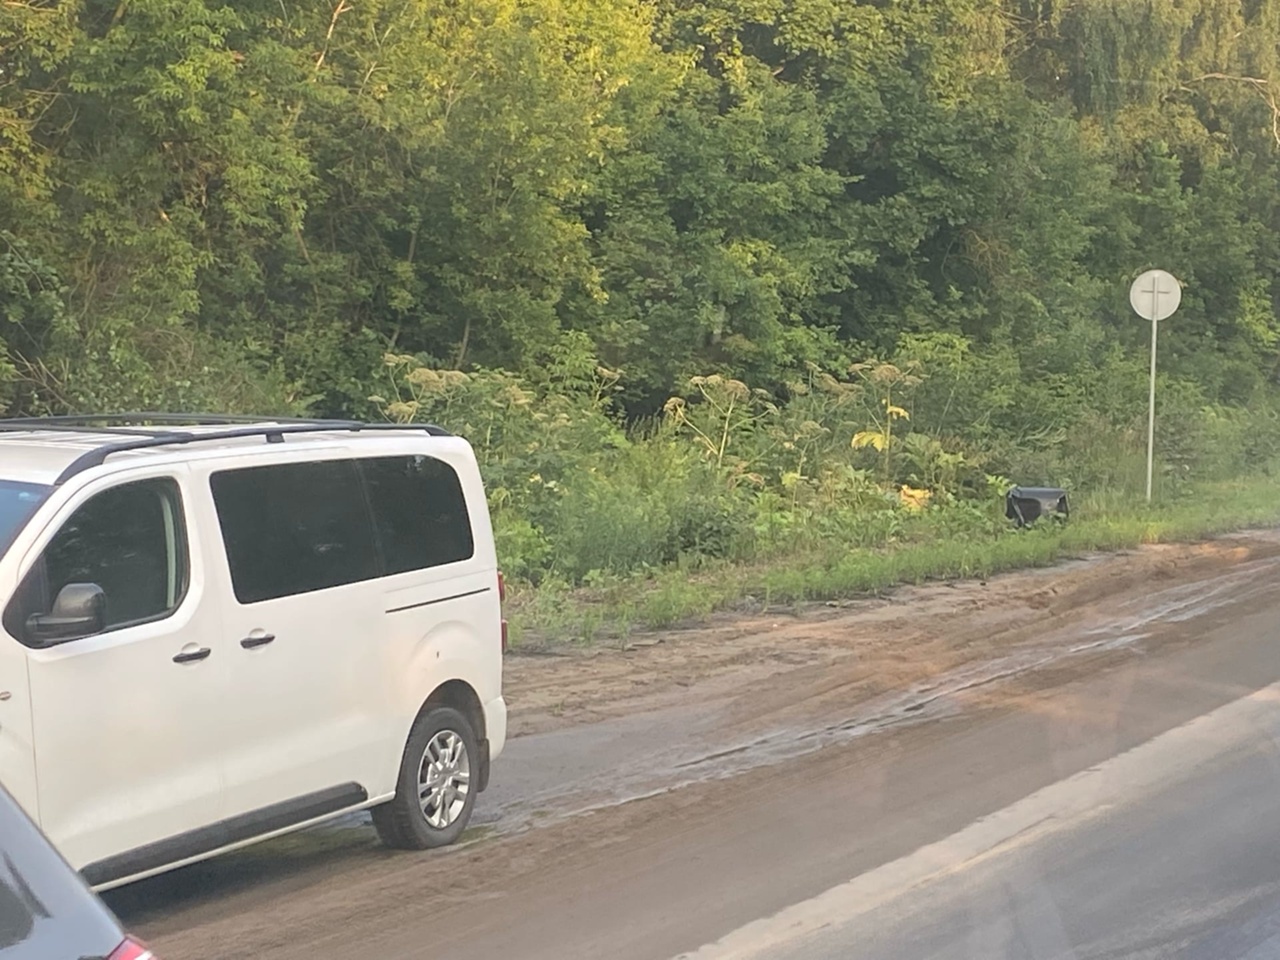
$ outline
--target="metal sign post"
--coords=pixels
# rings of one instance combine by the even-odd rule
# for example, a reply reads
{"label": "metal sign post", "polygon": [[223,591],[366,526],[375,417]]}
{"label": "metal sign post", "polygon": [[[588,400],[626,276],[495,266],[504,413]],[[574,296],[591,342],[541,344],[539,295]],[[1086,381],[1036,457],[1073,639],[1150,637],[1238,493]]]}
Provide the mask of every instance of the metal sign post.
{"label": "metal sign post", "polygon": [[1152,497],[1157,341],[1158,323],[1168,318],[1178,309],[1181,298],[1181,286],[1173,276],[1164,270],[1155,269],[1146,271],[1131,284],[1129,295],[1131,305],[1137,314],[1151,322],[1151,345],[1146,483],[1146,498],[1149,503]]}

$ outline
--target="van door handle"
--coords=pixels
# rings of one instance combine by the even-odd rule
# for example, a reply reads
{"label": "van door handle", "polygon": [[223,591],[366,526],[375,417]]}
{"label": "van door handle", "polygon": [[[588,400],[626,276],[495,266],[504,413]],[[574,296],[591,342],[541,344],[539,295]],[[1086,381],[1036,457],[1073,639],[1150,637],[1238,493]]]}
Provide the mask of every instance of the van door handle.
{"label": "van door handle", "polygon": [[263,635],[251,636],[245,638],[240,641],[240,645],[246,649],[252,649],[272,643],[275,639],[275,635],[271,634],[261,634]]}
{"label": "van door handle", "polygon": [[196,650],[177,653],[172,659],[176,663],[185,663],[201,661],[207,658],[212,652],[210,648],[205,647]]}

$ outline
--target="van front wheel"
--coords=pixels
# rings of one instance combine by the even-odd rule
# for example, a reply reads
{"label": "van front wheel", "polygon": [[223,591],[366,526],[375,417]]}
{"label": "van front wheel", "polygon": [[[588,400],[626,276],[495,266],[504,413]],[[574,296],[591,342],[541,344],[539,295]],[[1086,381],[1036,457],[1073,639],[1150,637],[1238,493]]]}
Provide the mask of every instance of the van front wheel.
{"label": "van front wheel", "polygon": [[372,810],[373,821],[381,840],[390,848],[419,850],[449,845],[458,839],[469,822],[475,802],[479,755],[476,736],[466,717],[452,708],[438,707],[418,717],[410,733],[402,761],[394,798]]}

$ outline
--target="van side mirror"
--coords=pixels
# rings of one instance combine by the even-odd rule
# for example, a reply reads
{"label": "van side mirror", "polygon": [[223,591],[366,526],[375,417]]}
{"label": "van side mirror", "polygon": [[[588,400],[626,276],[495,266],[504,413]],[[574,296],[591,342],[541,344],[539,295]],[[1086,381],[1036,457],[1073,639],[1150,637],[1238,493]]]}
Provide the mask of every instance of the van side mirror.
{"label": "van side mirror", "polygon": [[106,625],[107,597],[100,585],[89,583],[71,583],[64,586],[57,595],[51,612],[32,614],[26,621],[27,638],[39,644],[50,644],[58,641],[81,638],[101,632]]}

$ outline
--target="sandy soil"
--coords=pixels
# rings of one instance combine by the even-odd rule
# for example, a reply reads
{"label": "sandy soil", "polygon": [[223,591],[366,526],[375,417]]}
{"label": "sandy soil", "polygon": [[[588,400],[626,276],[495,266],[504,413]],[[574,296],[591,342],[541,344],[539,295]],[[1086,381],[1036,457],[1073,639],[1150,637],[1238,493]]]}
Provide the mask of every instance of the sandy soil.
{"label": "sandy soil", "polygon": [[[873,696],[955,670],[1065,628],[1077,633],[1159,591],[1215,577],[1251,561],[1280,556],[1280,532],[1250,532],[1200,544],[1157,545],[1119,553],[1093,555],[1052,567],[1003,574],[986,581],[954,581],[898,589],[883,598],[820,604],[755,616],[724,615],[695,628],[634,636],[625,647],[605,646],[511,655],[504,679],[514,737],[663,707],[691,699],[693,687],[701,697],[735,691],[751,693],[745,713],[762,714],[795,703],[795,685],[809,687],[806,698],[822,692],[839,692],[844,699]],[[787,683],[756,683],[786,673]]]}

